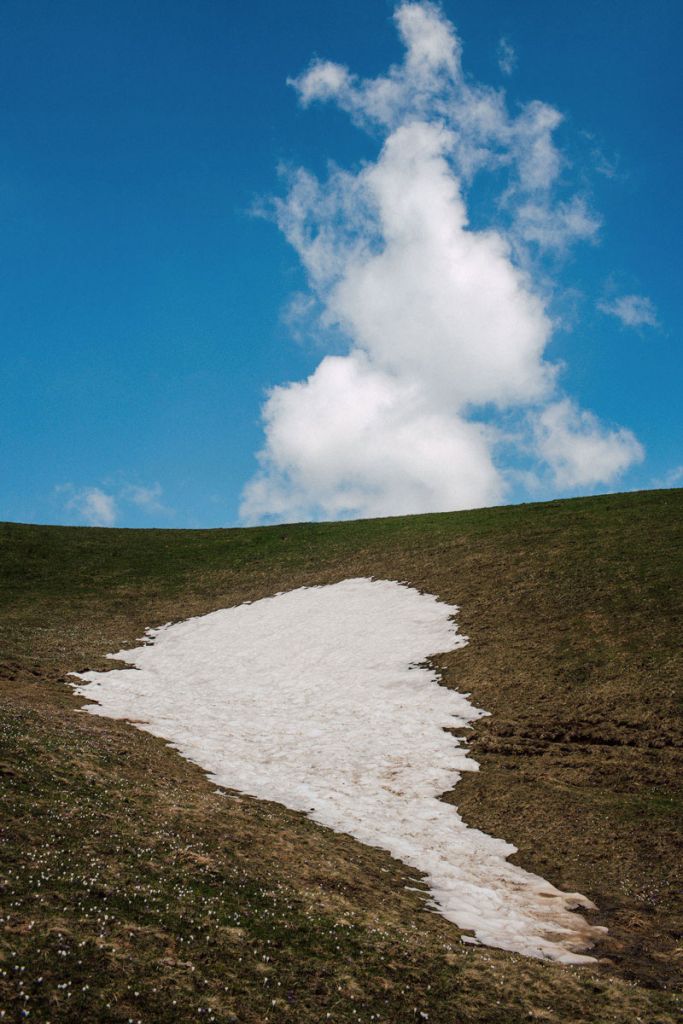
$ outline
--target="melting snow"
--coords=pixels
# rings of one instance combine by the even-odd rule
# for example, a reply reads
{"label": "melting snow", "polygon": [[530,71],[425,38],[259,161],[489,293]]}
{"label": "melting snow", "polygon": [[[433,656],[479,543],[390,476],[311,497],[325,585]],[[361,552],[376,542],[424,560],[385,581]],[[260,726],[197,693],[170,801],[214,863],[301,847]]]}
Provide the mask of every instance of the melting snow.
{"label": "melting snow", "polygon": [[507,862],[516,847],[465,825],[455,807],[437,799],[457,783],[461,772],[478,769],[459,739],[444,729],[462,728],[485,714],[460,694],[440,685],[437,673],[421,664],[430,656],[466,645],[451,618],[457,609],[397,582],[351,579],[334,585],[301,589],[148,631],[145,646],[109,656],[135,667],[82,674],[76,691],[97,703],[86,707],[89,713],[127,720],[169,741],[179,752],[205,769],[218,784],[304,812],[318,823],[382,849],[426,875],[433,908],[483,944],[572,964],[592,959],[580,953],[604,930],[592,927],[570,908],[594,906],[582,895],[563,893],[541,878]]}

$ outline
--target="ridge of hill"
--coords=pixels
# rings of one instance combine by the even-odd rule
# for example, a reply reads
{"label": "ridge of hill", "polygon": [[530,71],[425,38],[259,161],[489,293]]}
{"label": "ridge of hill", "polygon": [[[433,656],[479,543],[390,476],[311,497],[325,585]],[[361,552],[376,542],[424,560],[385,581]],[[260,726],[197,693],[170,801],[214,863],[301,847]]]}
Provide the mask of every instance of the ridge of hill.
{"label": "ridge of hill", "polygon": [[[411,1021],[512,1024],[523,1021],[672,1023],[677,1017],[681,962],[680,849],[681,771],[680,658],[683,490],[622,494],[454,513],[374,520],[223,530],[132,530],[0,524],[0,786],[2,794],[0,1005],[8,1020],[184,1022],[194,1020],[246,1022]],[[457,929],[425,909],[418,881],[387,854],[326,830],[278,805],[217,791],[201,772],[159,740],[117,721],[75,713],[83,703],[66,684],[72,671],[113,667],[104,655],[131,645],[147,628],[305,585],[332,583],[353,575],[402,580],[460,607],[459,622],[470,646],[435,659],[445,684],[467,693],[492,716],[477,723],[468,743],[482,770],[461,779],[454,796],[466,823],[518,845],[515,861],[565,890],[584,892],[600,908],[591,920],[610,929],[593,967],[564,967],[461,943]]]}

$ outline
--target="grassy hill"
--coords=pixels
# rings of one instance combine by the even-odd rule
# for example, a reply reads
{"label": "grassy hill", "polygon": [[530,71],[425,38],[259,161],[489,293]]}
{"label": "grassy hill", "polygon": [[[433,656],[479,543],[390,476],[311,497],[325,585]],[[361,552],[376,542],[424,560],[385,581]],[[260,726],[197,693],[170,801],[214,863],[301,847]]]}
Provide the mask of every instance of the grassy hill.
{"label": "grassy hill", "polygon": [[[683,491],[667,490],[436,515],[343,523],[209,531],[85,529],[3,524],[0,528],[0,790],[2,795],[0,1005],[6,1019],[51,1022],[364,1022],[460,1024],[541,1022],[674,1022],[681,1008],[675,994],[683,958],[679,893],[681,778],[680,666]],[[610,928],[594,968],[563,967],[461,943],[456,928],[426,909],[412,873],[380,851],[336,835],[277,805],[224,793],[162,742],[123,723],[76,713],[82,703],[65,684],[67,672],[109,666],[103,655],[131,645],[145,628],[307,584],[328,583],[359,574],[402,580],[461,606],[460,629],[472,638],[468,648],[436,659],[445,679],[493,714],[476,725],[469,745],[482,770],[464,777],[454,795],[466,822],[518,845],[517,862],[566,890],[579,890],[598,903],[595,921]]]}

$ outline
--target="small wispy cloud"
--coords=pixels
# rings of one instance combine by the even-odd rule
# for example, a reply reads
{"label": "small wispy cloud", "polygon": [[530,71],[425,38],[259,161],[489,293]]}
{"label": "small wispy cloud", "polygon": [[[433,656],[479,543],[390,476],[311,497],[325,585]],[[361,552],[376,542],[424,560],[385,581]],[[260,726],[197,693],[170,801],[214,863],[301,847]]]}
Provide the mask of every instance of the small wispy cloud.
{"label": "small wispy cloud", "polygon": [[311,323],[315,322],[316,303],[312,295],[302,292],[295,292],[281,313],[281,320],[292,338],[299,343],[309,340],[309,331]]}
{"label": "small wispy cloud", "polygon": [[626,327],[639,327],[644,326],[659,327],[656,310],[651,300],[645,296],[634,294],[629,294],[598,303],[598,308],[605,314],[615,316]]}
{"label": "small wispy cloud", "polygon": [[668,486],[673,487],[683,483],[683,465],[679,465],[667,473],[665,478]]}
{"label": "small wispy cloud", "polygon": [[517,55],[515,49],[506,37],[501,37],[498,44],[497,52],[498,64],[501,71],[505,76],[510,76],[515,69],[517,62]]}
{"label": "small wispy cloud", "polygon": [[[114,496],[105,492],[98,487],[86,487],[73,493],[65,504],[67,510],[76,512],[85,523],[92,526],[99,526],[110,527],[114,525],[117,519],[118,511],[116,500]],[[65,486],[62,490],[69,489],[69,485]]]}
{"label": "small wispy cloud", "polygon": [[594,167],[595,171],[603,177],[612,180],[618,177],[625,177],[624,173],[620,169],[619,155],[608,156],[600,149],[597,146],[593,151]]}
{"label": "small wispy cloud", "polygon": [[114,486],[106,482],[102,485],[78,487],[70,483],[58,485],[54,492],[62,498],[64,510],[76,514],[81,521],[90,526],[112,527],[117,523],[123,507],[132,505],[149,515],[171,515],[171,510],[160,501],[163,491],[161,485],[157,483],[150,486],[122,483]]}
{"label": "small wispy cloud", "polygon": [[601,225],[600,219],[590,211],[584,197],[576,196],[569,201],[557,203],[551,210],[544,204],[530,201],[520,206],[517,215],[517,236],[528,243],[533,243],[548,251],[562,252],[576,241],[595,241]]}
{"label": "small wispy cloud", "polygon": [[662,476],[652,480],[651,485],[654,488],[673,488],[683,485],[683,464],[674,467]]}
{"label": "small wispy cloud", "polygon": [[142,510],[149,513],[166,513],[170,510],[160,501],[164,489],[157,483],[149,487],[127,484],[121,490],[121,499],[130,503]]}
{"label": "small wispy cloud", "polygon": [[561,490],[611,482],[630,466],[643,460],[645,451],[632,432],[624,428],[608,429],[591,412],[579,409],[570,399],[566,398],[545,407],[538,416],[532,418],[534,434],[538,453],[552,471],[554,484]]}

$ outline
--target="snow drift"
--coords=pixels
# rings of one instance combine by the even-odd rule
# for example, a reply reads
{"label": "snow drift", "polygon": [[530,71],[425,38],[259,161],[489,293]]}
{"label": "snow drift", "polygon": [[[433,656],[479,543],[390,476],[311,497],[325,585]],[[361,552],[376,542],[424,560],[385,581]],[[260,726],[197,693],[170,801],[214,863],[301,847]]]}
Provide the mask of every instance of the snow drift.
{"label": "snow drift", "polygon": [[571,908],[594,906],[583,895],[563,893],[542,878],[507,862],[516,847],[465,825],[456,808],[437,799],[457,783],[461,772],[479,769],[458,738],[446,730],[463,728],[483,715],[464,695],[441,686],[436,672],[423,664],[429,656],[466,645],[451,618],[458,609],[396,582],[353,578],[330,586],[304,588],[148,631],[144,646],[109,656],[135,667],[80,674],[77,692],[95,702],[84,709],[93,714],[134,721],[136,726],[169,741],[182,755],[203,767],[218,784],[301,811],[320,824],[385,850],[425,875],[434,909],[471,934],[466,940],[570,964],[592,959],[582,953],[603,930],[590,925]]}

